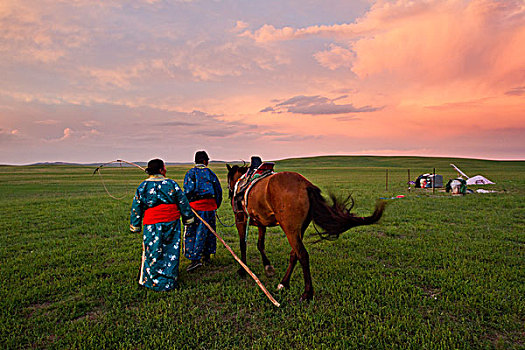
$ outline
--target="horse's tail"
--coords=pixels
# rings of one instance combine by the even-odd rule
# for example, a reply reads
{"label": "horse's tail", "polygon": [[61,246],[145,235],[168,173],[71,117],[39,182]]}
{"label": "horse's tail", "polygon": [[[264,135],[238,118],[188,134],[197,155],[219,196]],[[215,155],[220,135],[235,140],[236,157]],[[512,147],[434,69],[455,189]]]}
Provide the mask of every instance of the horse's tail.
{"label": "horse's tail", "polygon": [[[340,234],[355,226],[366,225],[376,223],[381,217],[385,207],[386,201],[378,201],[374,212],[371,216],[365,217],[359,217],[349,212],[353,206],[353,200],[350,196],[344,200],[338,199],[333,194],[329,194],[333,204],[330,206],[321,194],[321,190],[317,187],[312,185],[307,190],[310,203],[310,214],[315,224],[321,227],[326,232],[318,233],[322,239],[337,239]],[[351,205],[347,204],[352,201]]]}

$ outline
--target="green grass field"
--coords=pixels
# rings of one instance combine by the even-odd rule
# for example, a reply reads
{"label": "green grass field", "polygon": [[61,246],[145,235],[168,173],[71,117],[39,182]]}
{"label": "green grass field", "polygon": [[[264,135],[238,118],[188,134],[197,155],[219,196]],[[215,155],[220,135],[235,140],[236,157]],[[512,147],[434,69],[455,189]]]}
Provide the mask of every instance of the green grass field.
{"label": "green grass field", "polygon": [[[145,176],[135,168],[102,169],[103,178],[111,194],[125,197],[120,202],[108,196],[98,176],[92,176],[93,167],[73,166],[0,166],[0,348],[131,349],[187,348],[192,349],[286,349],[290,348],[349,349],[519,349],[525,347],[525,163],[458,159],[403,157],[322,157],[277,161],[276,171],[298,171],[327,193],[352,194],[356,203],[353,211],[362,216],[371,214],[377,198],[405,195],[402,199],[390,200],[380,224],[349,230],[337,240],[312,243],[318,239],[312,226],[306,232],[306,241],[316,295],[311,303],[298,303],[304,287],[301,268],[296,267],[289,291],[275,292],[287,265],[290,248],[280,228],[270,228],[266,240],[267,252],[278,273],[272,278],[265,277],[256,244],[256,228],[251,229],[248,239],[248,265],[281,304],[280,309],[273,306],[251,278],[241,279],[236,273],[239,266],[220,242],[212,265],[189,275],[185,270],[189,260],[181,259],[181,289],[168,293],[149,292],[138,288],[137,275],[141,258],[141,235],[128,232],[130,204],[135,188]],[[491,194],[472,194],[458,197],[436,190],[407,190],[407,169],[411,170],[412,180],[433,168],[447,180],[456,176],[451,161],[471,176],[481,174],[497,183],[484,188],[499,191]],[[218,232],[235,251],[239,252],[236,230],[218,225]],[[181,184],[187,166],[169,167],[167,175]],[[234,221],[230,205],[225,201],[218,214],[227,225]],[[212,164],[214,168],[226,189],[224,164]],[[385,182],[386,168],[389,175],[388,191]]]}

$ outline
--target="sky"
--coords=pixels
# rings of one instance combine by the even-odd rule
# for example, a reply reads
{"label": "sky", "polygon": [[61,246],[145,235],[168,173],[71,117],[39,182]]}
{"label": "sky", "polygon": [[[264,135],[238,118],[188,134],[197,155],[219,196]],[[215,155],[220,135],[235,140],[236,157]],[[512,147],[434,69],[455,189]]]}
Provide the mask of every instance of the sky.
{"label": "sky", "polygon": [[360,1],[334,0],[141,0],[130,1],[54,0],[0,1],[0,164],[29,164],[37,162],[103,162],[119,159],[143,161],[158,157],[170,162],[191,162],[197,150],[206,150],[212,160],[239,161],[256,154],[267,160],[323,155],[404,155],[525,160],[525,0]]}

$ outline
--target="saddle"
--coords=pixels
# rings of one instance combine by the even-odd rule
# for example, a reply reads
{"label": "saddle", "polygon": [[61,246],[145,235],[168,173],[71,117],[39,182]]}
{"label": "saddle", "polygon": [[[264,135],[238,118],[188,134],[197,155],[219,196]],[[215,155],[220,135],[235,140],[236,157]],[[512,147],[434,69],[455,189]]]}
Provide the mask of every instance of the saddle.
{"label": "saddle", "polygon": [[239,179],[235,186],[234,191],[234,195],[233,208],[235,212],[243,212],[247,213],[246,207],[247,203],[247,198],[248,194],[251,189],[257,182],[266,177],[274,174],[274,163],[270,162],[264,162],[256,169],[252,173],[248,172]]}

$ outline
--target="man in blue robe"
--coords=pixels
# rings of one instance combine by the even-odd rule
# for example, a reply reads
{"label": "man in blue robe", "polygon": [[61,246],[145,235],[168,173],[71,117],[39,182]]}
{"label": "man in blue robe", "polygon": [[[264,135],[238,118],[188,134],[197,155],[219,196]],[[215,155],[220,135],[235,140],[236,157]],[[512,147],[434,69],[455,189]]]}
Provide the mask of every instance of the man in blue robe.
{"label": "man in blue robe", "polygon": [[[191,169],[186,173],[184,181],[184,191],[189,201],[191,206],[203,220],[204,220],[215,230],[216,226],[215,215],[215,210],[221,205],[222,199],[222,189],[219,180],[214,172],[207,167],[209,158],[205,151],[198,151],[195,155],[195,167]],[[209,264],[211,254],[215,254],[216,250],[216,237],[199,219],[195,223],[186,227],[185,238],[185,255],[191,262],[186,271],[191,271],[201,266],[203,261]]]}
{"label": "man in blue robe", "polygon": [[166,169],[163,161],[159,159],[154,159],[149,162],[146,171],[150,176],[139,185],[132,203],[130,219],[130,231],[139,233],[144,224],[142,261],[139,279],[139,284],[157,291],[168,291],[177,287],[180,250],[181,215],[184,225],[194,223],[194,216],[188,201],[182,190],[174,180],[166,178]]}

